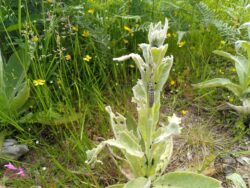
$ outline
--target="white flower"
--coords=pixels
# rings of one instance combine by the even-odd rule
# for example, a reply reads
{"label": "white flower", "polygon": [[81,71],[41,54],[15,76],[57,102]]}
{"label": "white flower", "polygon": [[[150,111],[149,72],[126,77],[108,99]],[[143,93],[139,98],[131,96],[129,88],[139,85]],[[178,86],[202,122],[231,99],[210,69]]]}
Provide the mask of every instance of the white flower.
{"label": "white flower", "polygon": [[168,117],[169,126],[170,125],[179,125],[181,122],[181,118],[177,117],[174,113],[172,117]]}
{"label": "white flower", "polygon": [[177,135],[181,133],[181,129],[183,129],[179,126],[181,123],[181,118],[177,117],[174,113],[172,117],[168,117],[168,132],[172,134],[173,135]]}
{"label": "white flower", "polygon": [[164,43],[166,36],[168,28],[168,22],[167,18],[165,18],[165,22],[164,27],[162,27],[162,23],[160,22],[159,22],[155,25],[151,23],[150,26],[148,35],[148,39],[151,46],[161,47],[160,46]]}

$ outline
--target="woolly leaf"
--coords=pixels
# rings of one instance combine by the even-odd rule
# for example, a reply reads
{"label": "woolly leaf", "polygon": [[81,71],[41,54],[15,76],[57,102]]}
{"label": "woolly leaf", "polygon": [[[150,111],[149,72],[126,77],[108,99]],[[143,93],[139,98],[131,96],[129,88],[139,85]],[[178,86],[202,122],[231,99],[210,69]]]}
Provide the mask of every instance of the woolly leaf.
{"label": "woolly leaf", "polygon": [[140,178],[137,178],[128,182],[124,187],[125,188],[150,188],[151,183],[150,179],[147,179],[143,177],[138,177]]}
{"label": "woolly leaf", "polygon": [[216,78],[214,79],[213,79],[196,84],[193,84],[193,87],[198,88],[205,88],[220,87],[224,87],[233,92],[236,96],[240,97],[240,96],[242,92],[241,87],[238,85],[233,83],[228,79],[220,78]]}
{"label": "woolly leaf", "polygon": [[221,183],[219,181],[209,177],[198,174],[191,172],[172,172],[162,176],[155,180],[152,187],[155,188],[201,188],[222,188]]}

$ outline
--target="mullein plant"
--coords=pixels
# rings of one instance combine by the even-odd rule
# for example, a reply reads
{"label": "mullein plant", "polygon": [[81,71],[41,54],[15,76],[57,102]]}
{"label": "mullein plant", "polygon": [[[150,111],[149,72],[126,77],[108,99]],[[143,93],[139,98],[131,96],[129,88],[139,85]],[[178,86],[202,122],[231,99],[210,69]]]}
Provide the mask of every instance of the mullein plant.
{"label": "mullein plant", "polygon": [[[229,53],[223,51],[217,50],[214,51],[215,54],[222,56],[234,62],[234,65],[237,73],[238,79],[238,84],[234,83],[228,79],[224,78],[217,78],[206,81],[196,84],[192,85],[196,88],[206,88],[219,87],[223,87],[227,89],[233,93],[242,103],[241,107],[230,103],[227,103],[228,106],[239,113],[241,115],[245,116],[249,116],[250,114],[250,96],[249,98],[250,90],[250,36],[250,22],[248,22],[243,24],[240,28],[248,28],[248,31],[249,41],[244,40],[240,40],[236,41],[235,45],[236,51],[236,55],[233,55]],[[242,51],[240,53],[240,50],[244,50]],[[243,54],[246,53],[246,55]]]}
{"label": "mullein plant", "polygon": [[138,114],[138,121],[127,119],[121,114],[112,112],[111,106],[107,106],[106,109],[110,116],[110,121],[114,135],[113,139],[106,140],[100,143],[96,148],[87,151],[87,164],[93,164],[99,162],[98,156],[102,149],[106,147],[110,149],[113,147],[118,148],[123,156],[118,158],[111,149],[111,154],[116,156],[112,159],[119,160],[116,163],[121,171],[129,181],[124,184],[117,184],[109,187],[114,187],[118,188],[123,187],[127,188],[140,187],[146,188],[155,187],[168,187],[199,188],[197,187],[208,188],[214,188],[221,187],[220,182],[211,178],[191,172],[172,172],[164,175],[166,168],[169,163],[173,150],[173,136],[179,134],[181,131],[180,125],[181,121],[175,114],[168,118],[168,122],[163,122],[158,126],[160,107],[160,102],[161,92],[168,78],[173,62],[173,56],[169,56],[165,57],[168,47],[164,42],[168,28],[168,22],[166,18],[164,26],[160,22],[155,25],[151,24],[149,30],[148,38],[149,44],[144,43],[139,45],[142,50],[144,59],[139,55],[134,53],[113,59],[116,61],[123,61],[132,58],[139,70],[142,78],[138,79],[137,83],[133,88],[133,95],[132,102],[136,102]]}

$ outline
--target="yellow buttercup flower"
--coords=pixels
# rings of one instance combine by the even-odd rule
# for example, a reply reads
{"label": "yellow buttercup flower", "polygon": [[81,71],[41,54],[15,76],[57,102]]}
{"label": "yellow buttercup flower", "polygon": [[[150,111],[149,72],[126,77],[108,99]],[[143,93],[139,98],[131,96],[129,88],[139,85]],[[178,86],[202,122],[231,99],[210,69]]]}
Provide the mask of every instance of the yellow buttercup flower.
{"label": "yellow buttercup flower", "polygon": [[78,31],[78,27],[77,26],[73,26],[71,27],[72,31],[77,32]]}
{"label": "yellow buttercup flower", "polygon": [[176,82],[173,80],[170,81],[170,86],[172,86],[176,85]]}
{"label": "yellow buttercup flower", "polygon": [[62,83],[62,82],[59,78],[57,81],[58,86],[59,85],[63,84]]}
{"label": "yellow buttercup flower", "polygon": [[223,72],[220,68],[219,71],[219,73],[223,75],[224,75],[224,70]]}
{"label": "yellow buttercup flower", "polygon": [[45,80],[39,79],[35,80],[33,80],[33,84],[36,86],[41,86],[45,84]]}
{"label": "yellow buttercup flower", "polygon": [[65,57],[66,60],[68,61],[72,60],[72,59],[71,55],[67,54]]}
{"label": "yellow buttercup flower", "polygon": [[33,42],[38,42],[39,40],[40,39],[36,36],[32,37],[32,39]]}
{"label": "yellow buttercup flower", "polygon": [[171,37],[171,33],[167,33],[167,37]]}
{"label": "yellow buttercup flower", "polygon": [[125,25],[124,28],[124,30],[129,31],[127,32],[132,33],[133,32],[131,28]]}
{"label": "yellow buttercup flower", "polygon": [[39,40],[40,39],[36,36],[32,37],[32,39],[33,42],[38,42]]}
{"label": "yellow buttercup flower", "polygon": [[91,56],[87,55],[83,58],[83,60],[88,62],[93,58]]}
{"label": "yellow buttercup flower", "polygon": [[82,36],[85,37],[89,37],[90,34],[89,31],[83,31]]}
{"label": "yellow buttercup flower", "polygon": [[87,11],[89,14],[93,14],[94,13],[94,9],[90,9]]}
{"label": "yellow buttercup flower", "polygon": [[184,46],[186,43],[185,41],[181,41],[183,42],[179,42],[178,47],[180,47],[180,48]]}
{"label": "yellow buttercup flower", "polygon": [[181,110],[181,114],[184,115],[186,115],[188,112],[188,110]]}
{"label": "yellow buttercup flower", "polygon": [[226,43],[226,41],[222,40],[220,42],[221,45],[225,45]]}
{"label": "yellow buttercup flower", "polygon": [[232,103],[234,101],[233,97],[229,96],[227,97],[229,102]]}
{"label": "yellow buttercup flower", "polygon": [[53,3],[53,0],[48,0],[46,1],[50,4]]}
{"label": "yellow buttercup flower", "polygon": [[134,68],[136,67],[132,64],[130,64],[129,67],[133,69]]}
{"label": "yellow buttercup flower", "polygon": [[232,67],[231,70],[231,72],[236,72],[236,68],[234,67]]}
{"label": "yellow buttercup flower", "polygon": [[124,39],[123,38],[123,42],[126,44],[130,43],[129,42],[128,40]]}

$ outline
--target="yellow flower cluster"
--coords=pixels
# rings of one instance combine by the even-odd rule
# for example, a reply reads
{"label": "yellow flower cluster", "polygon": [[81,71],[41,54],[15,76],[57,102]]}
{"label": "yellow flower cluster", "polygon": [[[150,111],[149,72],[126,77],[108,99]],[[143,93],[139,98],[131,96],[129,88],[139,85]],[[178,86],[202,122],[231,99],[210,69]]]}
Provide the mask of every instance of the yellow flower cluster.
{"label": "yellow flower cluster", "polygon": [[188,112],[188,110],[181,110],[181,114],[185,116]]}
{"label": "yellow flower cluster", "polygon": [[89,37],[90,35],[89,31],[83,31],[82,36],[85,37]]}
{"label": "yellow flower cluster", "polygon": [[72,31],[77,32],[78,31],[78,27],[77,26],[73,26],[71,27]]}
{"label": "yellow flower cluster", "polygon": [[124,25],[124,30],[130,33],[132,37],[134,35],[133,30],[129,27],[126,25]]}
{"label": "yellow flower cluster", "polygon": [[94,13],[94,9],[88,9],[88,11],[86,11],[90,14],[93,14]]}
{"label": "yellow flower cluster", "polygon": [[180,48],[184,46],[186,43],[185,41],[182,41],[178,43],[178,47],[180,47]]}
{"label": "yellow flower cluster", "polygon": [[234,100],[234,98],[230,96],[227,97],[229,102],[232,103]]}
{"label": "yellow flower cluster", "polygon": [[223,75],[226,73],[221,69],[219,69],[219,73]]}
{"label": "yellow flower cluster", "polygon": [[226,43],[226,41],[222,40],[220,42],[221,45],[225,45]]}
{"label": "yellow flower cluster", "polygon": [[70,54],[67,54],[65,57],[66,60],[68,61],[72,60],[72,58]]}
{"label": "yellow flower cluster", "polygon": [[234,67],[232,67],[231,69],[231,73],[232,71],[233,73],[236,72],[236,68]]}
{"label": "yellow flower cluster", "polygon": [[173,80],[171,80],[169,85],[171,86],[175,86],[176,84],[177,83]]}
{"label": "yellow flower cluster", "polygon": [[84,61],[91,62],[89,61],[93,58],[91,56],[87,55],[83,58]]}
{"label": "yellow flower cluster", "polygon": [[123,40],[124,44],[128,44],[130,42],[128,40],[124,39]]}
{"label": "yellow flower cluster", "polygon": [[177,34],[176,33],[172,33],[171,35],[171,33],[167,33],[167,37],[177,37]]}
{"label": "yellow flower cluster", "polygon": [[132,69],[136,67],[132,64],[131,64],[128,66]]}
{"label": "yellow flower cluster", "polygon": [[38,42],[39,40],[40,39],[36,36],[33,36],[32,39],[33,42]]}
{"label": "yellow flower cluster", "polygon": [[45,84],[45,80],[39,79],[35,80],[33,80],[33,84],[36,86],[41,86]]}

